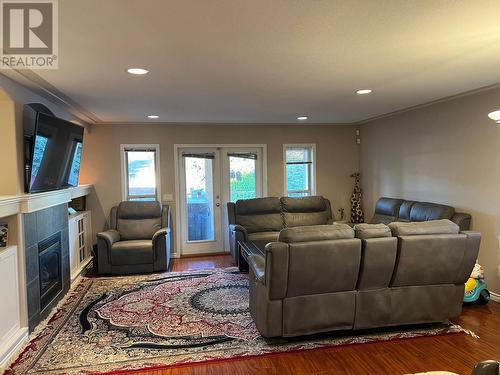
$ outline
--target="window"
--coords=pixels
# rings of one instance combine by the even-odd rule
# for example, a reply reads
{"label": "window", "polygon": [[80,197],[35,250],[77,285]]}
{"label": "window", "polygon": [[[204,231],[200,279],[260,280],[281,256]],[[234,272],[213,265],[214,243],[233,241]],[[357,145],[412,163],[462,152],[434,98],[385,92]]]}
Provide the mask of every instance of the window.
{"label": "window", "polygon": [[285,179],[286,195],[292,197],[298,197],[314,195],[315,191],[315,145],[284,145],[285,175]]}
{"label": "window", "polygon": [[123,200],[136,201],[149,201],[160,200],[159,177],[159,145],[121,145],[122,152],[123,194]]}

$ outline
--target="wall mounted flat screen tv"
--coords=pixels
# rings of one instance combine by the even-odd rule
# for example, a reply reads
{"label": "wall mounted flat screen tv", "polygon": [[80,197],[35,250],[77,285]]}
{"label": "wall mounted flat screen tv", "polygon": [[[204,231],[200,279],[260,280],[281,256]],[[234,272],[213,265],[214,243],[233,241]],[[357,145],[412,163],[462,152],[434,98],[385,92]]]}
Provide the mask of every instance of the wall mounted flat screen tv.
{"label": "wall mounted flat screen tv", "polygon": [[24,106],[25,168],[25,192],[31,193],[41,192],[62,189],[78,185],[83,142],[84,128],[65,120],[55,117],[45,106],[34,104]]}

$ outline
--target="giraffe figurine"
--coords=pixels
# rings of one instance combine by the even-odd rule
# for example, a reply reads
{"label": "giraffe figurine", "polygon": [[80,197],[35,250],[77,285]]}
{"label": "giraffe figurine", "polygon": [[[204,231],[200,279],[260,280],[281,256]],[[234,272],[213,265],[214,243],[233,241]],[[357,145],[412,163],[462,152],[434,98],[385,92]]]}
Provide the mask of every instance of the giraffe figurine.
{"label": "giraffe figurine", "polygon": [[360,185],[360,173],[356,172],[349,176],[355,179],[353,191],[351,198],[351,223],[360,223],[364,222],[364,215],[363,211],[361,207],[362,195],[362,191]]}

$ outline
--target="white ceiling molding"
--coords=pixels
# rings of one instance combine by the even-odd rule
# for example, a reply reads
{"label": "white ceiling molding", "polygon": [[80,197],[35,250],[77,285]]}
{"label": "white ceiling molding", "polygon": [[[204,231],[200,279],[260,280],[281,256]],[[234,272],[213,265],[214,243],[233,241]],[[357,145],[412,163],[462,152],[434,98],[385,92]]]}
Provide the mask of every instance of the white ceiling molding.
{"label": "white ceiling molding", "polygon": [[80,120],[84,126],[97,123],[101,121],[96,115],[88,111],[79,104],[31,70],[24,70],[10,69],[0,73],[1,74],[13,80],[24,87],[47,100],[57,105],[64,107],[67,111]]}
{"label": "white ceiling molding", "polygon": [[391,112],[383,114],[363,120],[356,122],[357,125],[360,125],[399,114],[423,108],[436,104],[449,101],[463,97],[498,88],[500,88],[500,82],[494,84],[468,91],[453,95],[428,102],[405,108]]}

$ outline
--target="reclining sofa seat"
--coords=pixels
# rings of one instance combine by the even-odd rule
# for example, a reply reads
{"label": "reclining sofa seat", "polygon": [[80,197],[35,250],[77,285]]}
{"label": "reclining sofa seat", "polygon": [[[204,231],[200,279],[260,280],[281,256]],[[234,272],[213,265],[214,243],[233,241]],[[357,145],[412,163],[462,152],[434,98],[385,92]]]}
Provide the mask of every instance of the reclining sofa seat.
{"label": "reclining sofa seat", "polygon": [[234,261],[238,263],[237,242],[241,240],[250,241],[263,250],[267,243],[277,240],[281,230],[288,227],[329,224],[332,220],[331,206],[329,200],[321,196],[311,196],[309,197],[271,197],[239,200],[235,203],[229,202],[227,206],[228,212],[230,243],[230,248]]}
{"label": "reclining sofa seat", "polygon": [[456,212],[454,207],[440,204],[425,202],[412,201],[394,198],[382,197],[377,201],[374,215],[370,223],[379,223],[388,224],[395,221],[410,222],[417,222],[444,219],[450,220],[459,226],[460,230],[470,230],[471,216],[466,213]]}
{"label": "reclining sofa seat", "polygon": [[359,329],[422,323],[442,322],[458,316],[461,311],[465,283],[473,267],[479,250],[480,234],[467,231],[459,232],[459,227],[448,219],[425,222],[395,222],[388,227],[383,224],[360,224],[353,229],[346,225],[340,224],[283,229],[277,241],[266,245],[265,257],[253,254],[250,258],[250,311],[261,334],[266,337],[283,336],[294,336],[334,330]]}

